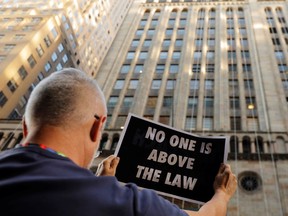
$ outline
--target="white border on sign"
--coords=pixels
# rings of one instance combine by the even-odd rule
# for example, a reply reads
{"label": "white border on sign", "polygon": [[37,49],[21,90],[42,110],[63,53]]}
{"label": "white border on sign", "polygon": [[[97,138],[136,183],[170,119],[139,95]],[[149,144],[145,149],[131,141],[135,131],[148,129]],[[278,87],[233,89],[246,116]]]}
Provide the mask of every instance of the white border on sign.
{"label": "white border on sign", "polygon": [[[194,134],[181,130],[177,129],[167,125],[157,122],[151,120],[146,118],[135,115],[136,114],[129,113],[126,120],[124,127],[122,131],[114,153],[115,156],[117,156],[120,149],[121,145],[122,142],[127,129],[128,125],[130,121],[131,117],[133,117],[147,121],[153,123],[157,125],[160,125],[166,128],[172,129],[172,130],[189,135],[191,135],[191,134],[196,137],[202,138],[224,139],[225,137],[224,156],[223,160],[225,164],[227,162],[228,152],[228,148],[230,137],[228,136],[212,136],[214,137],[208,136],[201,136]],[[147,189],[152,190],[161,195],[162,195],[173,198],[180,199],[184,201],[186,201],[202,205],[206,203],[204,202],[203,202],[178,196],[176,195],[170,194],[160,191],[154,190],[156,189],[145,188],[141,187],[136,184],[139,189]],[[124,185],[128,183],[120,182]]]}

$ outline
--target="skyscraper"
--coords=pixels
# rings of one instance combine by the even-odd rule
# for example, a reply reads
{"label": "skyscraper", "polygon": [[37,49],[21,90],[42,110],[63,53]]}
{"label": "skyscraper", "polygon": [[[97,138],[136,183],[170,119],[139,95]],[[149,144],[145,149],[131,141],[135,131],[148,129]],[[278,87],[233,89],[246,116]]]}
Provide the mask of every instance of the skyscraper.
{"label": "skyscraper", "polygon": [[[92,10],[85,10],[88,1],[81,1],[81,15],[66,10],[66,16],[73,31],[71,43],[69,34],[65,33],[71,53],[71,58],[75,66],[81,68],[95,77],[104,91],[108,107],[108,122],[101,141],[102,156],[114,151],[118,142],[122,127],[129,112],[199,135],[224,135],[230,137],[229,163],[237,176],[239,187],[229,206],[229,215],[288,215],[288,76],[287,72],[288,54],[288,1],[258,1],[254,0],[222,1],[160,0],[135,0],[118,3],[113,9],[122,8],[129,12],[122,17],[123,22],[113,25],[118,28],[111,37],[112,30],[107,31],[107,23],[103,22],[103,34],[89,29],[81,30],[80,23],[72,25],[82,17],[93,26],[96,17]],[[20,131],[15,129],[19,123],[1,123],[0,149],[10,148],[22,139]],[[178,200],[172,200],[182,207],[192,207],[189,203]],[[98,43],[93,37],[100,36],[107,34]],[[97,55],[103,56],[94,61],[90,54]],[[59,26],[65,26],[61,17]],[[85,41],[90,37],[90,42]],[[76,6],[70,3],[72,8]]]}
{"label": "skyscraper", "polygon": [[230,137],[230,145],[229,162],[238,178],[239,188],[229,207],[229,215],[284,215],[288,213],[287,204],[288,142],[288,79],[287,68],[288,46],[287,1],[202,1],[178,0],[168,1],[147,0],[149,1],[135,1],[126,18],[96,77],[104,90],[108,105],[108,128],[102,144],[105,149],[114,149],[126,117],[129,112],[184,130],[201,135],[225,135]]}

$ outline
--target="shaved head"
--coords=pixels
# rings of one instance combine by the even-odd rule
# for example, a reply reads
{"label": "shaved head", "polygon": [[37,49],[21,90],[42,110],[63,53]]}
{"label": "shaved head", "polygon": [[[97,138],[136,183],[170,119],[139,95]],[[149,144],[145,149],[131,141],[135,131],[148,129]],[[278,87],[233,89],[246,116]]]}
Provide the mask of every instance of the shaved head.
{"label": "shaved head", "polygon": [[90,77],[82,71],[72,68],[68,68],[54,73],[39,83],[33,91],[26,106],[25,119],[28,129],[32,127],[40,127],[44,125],[48,125],[62,127],[71,127],[76,124],[87,121],[87,119],[91,118],[96,114],[101,115],[98,113],[105,114],[107,113],[105,99],[101,90],[95,80]]}

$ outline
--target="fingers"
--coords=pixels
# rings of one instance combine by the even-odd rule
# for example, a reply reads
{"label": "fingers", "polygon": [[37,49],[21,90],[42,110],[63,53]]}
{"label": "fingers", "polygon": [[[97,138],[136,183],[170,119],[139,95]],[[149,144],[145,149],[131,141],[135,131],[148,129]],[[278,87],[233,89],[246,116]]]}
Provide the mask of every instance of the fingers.
{"label": "fingers", "polygon": [[230,200],[230,198],[234,193],[236,191],[237,185],[237,180],[236,176],[232,173],[230,166],[230,165],[225,164],[221,164],[217,175],[215,178],[214,187],[215,191],[220,190],[224,192],[228,197]]}
{"label": "fingers", "polygon": [[111,155],[105,159],[98,165],[97,176],[115,176],[116,172],[116,169],[119,163],[120,158],[113,155]]}

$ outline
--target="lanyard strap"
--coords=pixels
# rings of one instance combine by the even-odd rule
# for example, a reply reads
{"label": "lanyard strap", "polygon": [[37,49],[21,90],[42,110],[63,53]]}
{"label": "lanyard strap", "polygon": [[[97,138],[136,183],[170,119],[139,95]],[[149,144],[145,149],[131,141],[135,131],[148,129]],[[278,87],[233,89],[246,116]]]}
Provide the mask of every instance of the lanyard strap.
{"label": "lanyard strap", "polygon": [[24,147],[35,146],[48,151],[61,156],[64,157],[66,157],[66,155],[60,152],[54,150],[50,148],[49,148],[43,144],[29,143],[23,143],[25,144],[20,144],[20,146]]}

